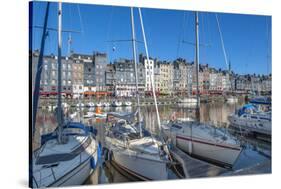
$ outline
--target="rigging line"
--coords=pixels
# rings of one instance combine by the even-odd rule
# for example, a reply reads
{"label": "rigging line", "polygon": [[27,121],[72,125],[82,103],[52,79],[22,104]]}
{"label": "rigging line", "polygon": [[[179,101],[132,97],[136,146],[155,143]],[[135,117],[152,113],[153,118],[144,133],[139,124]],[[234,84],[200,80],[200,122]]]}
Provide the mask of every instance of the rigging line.
{"label": "rigging line", "polygon": [[184,10],[183,18],[182,27],[179,33],[179,37],[177,46],[176,57],[179,57],[179,51],[181,43],[181,38],[184,37],[184,27],[185,29],[184,25],[186,17],[186,13]]}
{"label": "rigging line", "polygon": [[73,26],[72,19],[72,14],[70,13],[72,13],[71,9],[71,5],[70,3],[68,7],[69,15],[69,22],[70,28],[71,30]]}
{"label": "rigging line", "polygon": [[[205,29],[205,24],[204,13],[200,14],[202,15],[198,15],[201,16],[201,21],[202,19],[201,24],[202,22],[201,27],[201,33],[202,31],[201,38],[202,44],[205,42],[207,37],[204,35],[206,34]],[[201,55],[202,59],[202,63],[206,62],[207,58],[206,60],[206,50],[205,48],[201,48],[202,56]],[[200,47],[200,44],[199,45]]]}
{"label": "rigging line", "polygon": [[[69,57],[71,53],[71,49],[72,39],[71,32],[69,32],[68,37],[68,55]],[[72,18],[71,4],[70,3],[68,7],[69,13],[69,19],[70,17],[69,21],[70,25],[69,23],[70,27],[70,31],[73,27]]]}
{"label": "rigging line", "polygon": [[221,43],[224,56],[225,61],[227,68],[228,71],[229,69],[229,65],[228,64],[227,57],[224,44],[223,38],[219,22],[218,16],[219,15],[215,14],[217,24],[220,36]]}
{"label": "rigging line", "polygon": [[40,84],[42,69],[43,59],[45,44],[46,34],[46,30],[48,23],[48,19],[50,3],[48,1],[46,8],[45,16],[44,21],[44,29],[42,33],[42,36],[40,46],[40,54],[38,60],[37,68],[35,78],[35,84],[33,94],[33,98],[32,105],[33,103],[32,121],[32,137],[34,138],[36,122],[36,117],[38,105],[39,97],[40,99],[39,95],[40,91],[39,92]]}
{"label": "rigging line", "polygon": [[[151,71],[149,71],[150,78],[152,91],[153,93],[155,108],[156,109],[157,121],[159,129],[160,131],[161,129],[161,125],[159,113],[158,108],[155,92],[154,79],[152,75]],[[147,44],[146,37],[144,29],[143,21],[142,17],[141,8],[138,8],[139,13],[140,21],[142,32],[144,42],[145,50],[148,62],[150,62],[150,58],[149,56]]]}
{"label": "rigging line", "polygon": [[79,4],[77,4],[77,6],[79,18],[81,30],[82,35],[84,35],[84,26],[83,25],[81,13]]}
{"label": "rigging line", "polygon": [[[187,40],[189,36],[193,36],[193,31],[194,33],[193,28],[194,30],[193,26],[189,28],[191,28],[191,30],[188,30],[188,27],[191,23],[192,25],[191,21],[192,17],[190,13],[188,14],[187,15],[187,20],[186,27],[184,27],[185,32],[184,30],[184,37],[186,32]],[[190,31],[192,34],[189,34]],[[187,27],[187,31],[186,29]],[[184,41],[184,38],[183,39]]]}
{"label": "rigging line", "polygon": [[[70,30],[63,30],[60,32],[65,33],[82,33],[80,31]],[[57,29],[52,27],[47,27],[48,32],[49,31],[52,31],[57,32]],[[43,26],[37,25],[32,27],[35,29],[43,29]]]}
{"label": "rigging line", "polygon": [[267,74],[269,75],[270,59],[271,55],[270,54],[270,23],[269,18],[266,17],[266,28],[268,29],[266,29],[267,45]]}
{"label": "rigging line", "polygon": [[[113,13],[114,10],[112,5],[111,8],[109,20],[107,28],[107,36],[106,34],[107,38],[107,42],[108,41],[110,37],[109,34],[110,36],[111,26],[112,21]],[[109,48],[109,44],[107,44],[107,50],[108,56],[110,51]],[[111,58],[109,57],[110,62],[111,60]]]}
{"label": "rigging line", "polygon": [[210,37],[208,39],[208,45],[209,43],[211,47],[211,38],[213,37],[212,33],[213,34],[211,31],[210,26],[210,14],[208,13],[206,13],[206,18],[207,16],[206,23],[207,21],[206,26],[207,30],[206,28],[207,35],[208,33]]}

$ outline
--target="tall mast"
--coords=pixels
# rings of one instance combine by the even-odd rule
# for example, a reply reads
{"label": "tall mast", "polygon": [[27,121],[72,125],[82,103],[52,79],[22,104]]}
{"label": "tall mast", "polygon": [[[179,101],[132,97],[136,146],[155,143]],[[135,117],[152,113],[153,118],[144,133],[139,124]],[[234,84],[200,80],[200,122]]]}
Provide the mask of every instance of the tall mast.
{"label": "tall mast", "polygon": [[139,97],[138,82],[137,64],[136,47],[136,41],[134,25],[134,18],[133,7],[130,8],[131,14],[131,21],[132,37],[133,53],[134,61],[135,77],[136,90],[137,104],[138,117],[138,121],[140,133],[140,137],[142,137],[142,130],[140,122],[141,121],[140,110],[140,101]]}
{"label": "tall mast", "polygon": [[200,119],[199,102],[200,100],[199,95],[200,97],[199,84],[199,26],[198,13],[196,10],[195,15],[195,30],[196,44],[195,55],[196,55],[195,59],[196,67],[196,85],[197,93],[196,98],[197,96],[196,111],[196,116],[198,120]]}
{"label": "tall mast", "polygon": [[[158,126],[160,131],[161,131],[161,125],[159,113],[158,108],[156,96],[155,92],[154,79],[153,74],[155,74],[150,72],[152,71],[149,71],[150,78],[152,90],[153,96],[156,112]],[[150,62],[150,58],[149,56],[145,33],[144,28],[142,17],[141,8],[138,8],[139,12],[141,26],[143,38],[144,39],[144,43],[147,59],[148,63]]]}
{"label": "tall mast", "polygon": [[38,104],[39,96],[39,90],[40,86],[41,74],[43,66],[43,57],[45,45],[45,40],[47,36],[47,29],[49,10],[50,2],[48,2],[47,5],[46,9],[45,16],[44,24],[42,37],[41,39],[40,52],[38,60],[37,70],[36,73],[34,90],[33,95],[33,103],[32,126],[32,131],[33,135],[35,134],[35,130],[36,118]]}
{"label": "tall mast", "polygon": [[62,115],[61,98],[61,56],[62,38],[61,34],[62,30],[62,4],[60,1],[58,4],[58,102],[57,106],[58,120],[58,140],[59,143],[62,143]]}

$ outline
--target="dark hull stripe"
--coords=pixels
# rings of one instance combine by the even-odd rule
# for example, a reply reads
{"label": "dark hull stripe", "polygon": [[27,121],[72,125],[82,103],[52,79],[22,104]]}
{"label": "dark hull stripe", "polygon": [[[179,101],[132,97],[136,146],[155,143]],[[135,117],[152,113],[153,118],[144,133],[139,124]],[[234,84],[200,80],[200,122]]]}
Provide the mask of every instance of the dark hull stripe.
{"label": "dark hull stripe", "polygon": [[180,136],[176,136],[176,138],[189,141],[200,143],[208,145],[217,146],[222,148],[226,148],[239,151],[241,150],[240,148],[230,147],[232,146],[227,146],[219,144],[216,144],[200,140],[192,139],[193,138],[188,138]]}

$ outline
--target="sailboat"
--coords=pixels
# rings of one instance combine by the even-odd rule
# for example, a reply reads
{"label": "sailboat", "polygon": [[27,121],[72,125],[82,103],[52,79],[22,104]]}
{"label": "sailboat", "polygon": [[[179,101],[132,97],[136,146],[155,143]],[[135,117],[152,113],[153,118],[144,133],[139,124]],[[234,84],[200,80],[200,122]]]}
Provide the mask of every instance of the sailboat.
{"label": "sailboat", "polygon": [[127,99],[124,103],[124,106],[131,106],[132,104],[132,102],[128,100]]}
{"label": "sailboat", "polygon": [[246,104],[240,108],[234,113],[228,116],[228,120],[229,120],[231,126],[237,129],[239,132],[248,134],[251,133],[261,134],[269,136],[271,136],[272,131],[271,130],[272,119],[271,118],[271,111],[268,107],[268,109],[263,111],[259,110],[257,106],[253,104]]}
{"label": "sailboat", "polygon": [[[214,127],[210,125],[202,123],[199,121],[195,121],[191,119],[186,119],[178,118],[174,117],[172,121],[168,120],[164,123],[162,125],[163,132],[166,137],[171,140],[172,143],[185,152],[189,154],[214,163],[224,166],[228,167],[232,167],[239,156],[242,149],[238,141],[234,138],[228,133],[220,131]],[[199,27],[198,12],[195,12],[195,21],[196,47],[195,52],[196,50],[196,72],[197,94],[197,99],[199,99],[198,75],[199,69]],[[198,118],[199,110],[199,101],[197,101],[196,113]]]}
{"label": "sailboat", "polygon": [[112,103],[112,107],[118,107],[122,106],[122,102],[117,100],[114,100]]}
{"label": "sailboat", "polygon": [[[62,38],[61,34],[62,20],[62,4],[60,1],[58,4],[58,100],[56,112],[57,116],[58,126],[54,131],[48,134],[41,136],[41,147],[32,153],[32,159],[30,183],[32,188],[52,187],[76,185],[79,185],[83,183],[95,168],[98,160],[98,152],[99,148],[94,137],[96,133],[92,127],[87,127],[83,124],[78,122],[74,122],[64,119],[61,100],[61,44]],[[37,105],[38,96],[35,95],[39,93],[34,92],[34,105]],[[37,69],[36,82],[40,81],[40,73]],[[48,1],[46,12],[48,16],[49,5]],[[46,35],[46,26],[42,35]],[[41,57],[43,57],[43,50],[41,47]],[[43,63],[39,60],[38,67],[40,69],[39,65]],[[35,85],[35,92],[38,86],[39,85]],[[35,125],[33,125],[33,132],[35,128]],[[34,114],[33,119],[37,118]],[[35,113],[38,110],[34,109]]]}
{"label": "sailboat", "polygon": [[[168,157],[168,152],[166,144],[152,136],[143,126],[140,115],[140,107],[138,87],[137,61],[136,54],[136,43],[134,23],[134,18],[133,9],[131,6],[131,20],[133,53],[135,70],[135,78],[137,102],[137,111],[130,113],[108,113],[106,122],[109,127],[107,127],[106,140],[105,138],[106,143],[107,153],[106,157],[114,164],[115,164],[128,173],[142,180],[166,180],[168,177],[167,165],[171,162]],[[147,57],[149,59],[145,36],[141,13],[141,9],[138,7],[142,31]],[[151,80],[153,89],[154,99],[156,102],[153,80]],[[160,121],[157,107],[157,103],[155,103],[156,110],[158,117],[158,121]]]}
{"label": "sailboat", "polygon": [[[187,97],[178,99],[177,104],[178,102],[179,107],[187,107],[191,108],[196,107],[197,102],[197,98],[196,97],[192,97],[191,96]],[[200,101],[199,102],[200,104]]]}
{"label": "sailboat", "polygon": [[[229,79],[231,82],[231,66],[230,61],[228,62],[224,44],[222,33],[220,27],[219,20],[217,14],[215,14],[218,28],[219,31],[221,44],[224,56],[225,62],[228,68],[226,69],[228,69]],[[231,89],[231,93],[230,95],[226,97],[226,102],[230,104],[233,104],[238,103],[238,98],[234,93],[233,88],[231,83],[230,85]]]}
{"label": "sailboat", "polygon": [[[228,116],[228,119],[230,123],[230,126],[234,127],[238,132],[246,134],[253,134],[257,138],[264,140],[269,141],[271,140],[272,130],[272,111],[271,106],[272,104],[270,96],[260,96],[260,86],[258,86],[258,96],[255,96],[254,86],[253,85],[253,81],[251,78],[252,93],[254,97],[249,99],[249,104],[245,104],[233,113]],[[269,57],[270,46],[268,45],[267,57]],[[269,36],[267,36],[268,43],[270,41]],[[267,27],[271,27],[268,24]]]}
{"label": "sailboat", "polygon": [[111,104],[107,102],[103,102],[103,107],[109,107],[110,105]]}
{"label": "sailboat", "polygon": [[231,96],[227,97],[227,102],[231,104],[236,103],[238,102],[238,98],[235,96]]}
{"label": "sailboat", "polygon": [[97,102],[96,105],[96,107],[102,107],[103,103],[102,105],[102,102]]}

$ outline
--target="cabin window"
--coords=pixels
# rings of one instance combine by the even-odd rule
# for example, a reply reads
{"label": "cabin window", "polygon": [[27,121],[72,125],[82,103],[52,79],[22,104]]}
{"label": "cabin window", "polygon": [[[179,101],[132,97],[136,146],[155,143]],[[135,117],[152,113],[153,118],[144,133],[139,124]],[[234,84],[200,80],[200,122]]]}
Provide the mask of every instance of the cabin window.
{"label": "cabin window", "polygon": [[178,125],[174,124],[173,123],[172,128],[181,129],[182,129],[182,127]]}

